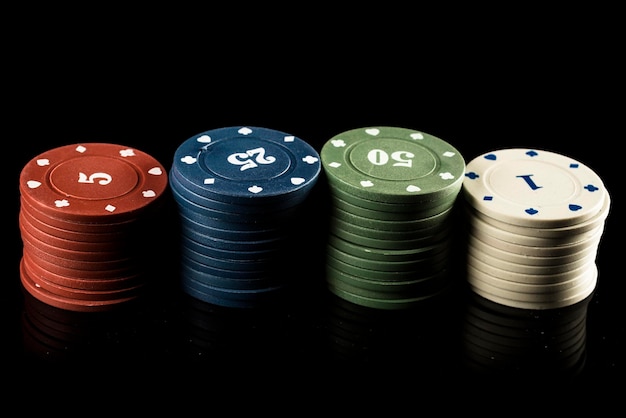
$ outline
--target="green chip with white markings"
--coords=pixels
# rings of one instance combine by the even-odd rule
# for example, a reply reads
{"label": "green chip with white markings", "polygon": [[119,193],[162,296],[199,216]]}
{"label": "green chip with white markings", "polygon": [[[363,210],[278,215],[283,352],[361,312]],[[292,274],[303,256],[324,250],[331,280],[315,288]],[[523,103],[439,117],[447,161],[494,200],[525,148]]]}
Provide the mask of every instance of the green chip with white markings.
{"label": "green chip with white markings", "polygon": [[375,201],[395,203],[422,202],[431,202],[455,195],[460,191],[465,173],[465,162],[459,151],[449,143],[435,136],[419,131],[404,128],[383,126],[353,129],[334,136],[325,143],[320,154],[323,166],[331,185],[359,197]]}

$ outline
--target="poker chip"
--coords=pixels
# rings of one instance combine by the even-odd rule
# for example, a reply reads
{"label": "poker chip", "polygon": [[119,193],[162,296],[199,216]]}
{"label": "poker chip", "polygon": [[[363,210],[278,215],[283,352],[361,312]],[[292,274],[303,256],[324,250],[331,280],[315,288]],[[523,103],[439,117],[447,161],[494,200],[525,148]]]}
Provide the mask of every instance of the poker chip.
{"label": "poker chip", "polygon": [[80,312],[111,310],[138,298],[144,293],[145,281],[143,261],[155,244],[152,222],[156,220],[168,185],[168,176],[162,164],[143,151],[112,143],[83,143],[63,146],[46,151],[27,162],[21,171],[19,180],[20,202],[19,226],[23,245],[20,275],[24,290],[38,300],[53,307]]}
{"label": "poker chip", "polygon": [[326,247],[326,281],[331,292],[341,298],[356,304],[378,309],[404,309],[413,307],[441,293],[450,284],[449,267],[454,228],[450,222],[464,180],[465,162],[458,150],[444,140],[423,132],[399,127],[377,126],[355,129],[335,135],[323,145],[320,154],[330,193],[329,235]]}
{"label": "poker chip", "polygon": [[189,296],[211,304],[233,307],[247,308],[266,304],[280,296],[292,280],[280,266],[290,257],[296,244],[296,228],[302,208],[314,187],[321,172],[320,155],[310,144],[295,135],[262,127],[235,126],[213,129],[194,135],[181,143],[175,151],[169,175],[172,194],[178,208],[180,231],[181,269],[181,289]]}
{"label": "poker chip", "polygon": [[464,206],[463,215],[467,248],[467,281],[471,289],[481,296],[494,302],[522,309],[555,309],[577,303],[591,295],[597,283],[599,274],[595,261],[611,205],[611,198],[602,180],[590,167],[568,156],[537,149],[512,148],[493,151],[478,156],[468,163],[462,190]]}
{"label": "poker chip", "polygon": [[553,228],[574,225],[598,215],[604,204],[607,192],[601,178],[588,166],[567,156],[548,151],[530,149],[514,148],[490,152],[477,157],[467,164],[467,171],[463,184],[464,195],[474,209],[494,219],[514,225],[535,228]]}

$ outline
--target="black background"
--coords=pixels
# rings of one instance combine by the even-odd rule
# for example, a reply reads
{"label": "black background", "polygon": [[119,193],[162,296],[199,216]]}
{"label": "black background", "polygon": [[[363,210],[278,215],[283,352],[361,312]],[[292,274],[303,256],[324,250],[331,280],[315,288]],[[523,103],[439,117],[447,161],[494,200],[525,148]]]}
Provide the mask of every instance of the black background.
{"label": "black background", "polygon": [[[92,26],[94,16],[73,20],[71,28],[47,19],[45,13],[19,15],[24,20],[7,40],[4,106],[6,186],[11,204],[6,214],[5,276],[0,296],[7,362],[28,374],[89,371],[90,376],[112,370],[166,371],[183,378],[211,375],[263,379],[282,371],[299,383],[317,378],[329,385],[359,381],[376,391],[384,389],[374,375],[399,386],[403,378],[416,383],[440,379],[468,391],[473,382],[527,379],[536,384],[562,377],[585,387],[624,377],[624,314],[622,308],[622,142],[623,94],[615,37],[617,30],[603,13],[584,20],[607,21],[591,28],[555,13],[549,17],[535,16],[515,25],[508,17],[458,26],[441,14],[439,25],[421,15],[401,19],[399,11],[380,16],[373,10],[359,21],[383,20],[390,26],[360,23],[354,17],[320,13],[315,25],[259,19],[251,11],[235,16],[206,15],[193,22],[179,21],[185,31],[143,12]],[[555,374],[533,364],[477,376],[466,363],[463,327],[471,297],[463,287],[461,254],[455,292],[448,299],[409,313],[355,312],[357,322],[352,349],[338,348],[333,332],[343,308],[322,289],[324,219],[328,196],[322,176],[303,215],[311,236],[303,240],[308,252],[303,263],[283,262],[304,285],[277,313],[236,313],[196,306],[176,289],[176,222],[160,223],[164,251],[147,301],[125,316],[99,322],[74,344],[62,353],[33,352],[23,342],[24,295],[20,291],[18,266],[22,249],[17,219],[19,208],[18,176],[23,165],[37,154],[58,146],[80,142],[109,142],[128,145],[149,153],[169,169],[175,148],[190,136],[209,129],[237,125],[262,126],[295,134],[320,150],[326,140],[342,131],[365,126],[396,126],[425,131],[452,143],[468,161],[486,151],[513,147],[536,148],[566,154],[592,167],[603,179],[612,197],[612,207],[598,252],[599,284],[587,306],[584,366]],[[46,27],[26,39],[27,27]],[[175,216],[172,202],[165,209],[165,217]],[[520,363],[528,361],[522,350]]]}

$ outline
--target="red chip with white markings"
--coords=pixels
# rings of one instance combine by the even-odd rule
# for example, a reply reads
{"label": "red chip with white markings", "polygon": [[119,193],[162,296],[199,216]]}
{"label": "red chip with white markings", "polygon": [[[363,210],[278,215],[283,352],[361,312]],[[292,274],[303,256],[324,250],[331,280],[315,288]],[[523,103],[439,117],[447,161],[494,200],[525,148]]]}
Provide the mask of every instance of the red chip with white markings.
{"label": "red chip with white markings", "polygon": [[20,193],[30,204],[48,215],[78,222],[102,221],[109,218],[112,222],[135,217],[144,209],[160,197],[166,188],[168,180],[164,167],[153,157],[139,150],[120,145],[105,143],[85,143],[64,146],[52,149],[41,154],[34,158],[25,165],[20,175]]}

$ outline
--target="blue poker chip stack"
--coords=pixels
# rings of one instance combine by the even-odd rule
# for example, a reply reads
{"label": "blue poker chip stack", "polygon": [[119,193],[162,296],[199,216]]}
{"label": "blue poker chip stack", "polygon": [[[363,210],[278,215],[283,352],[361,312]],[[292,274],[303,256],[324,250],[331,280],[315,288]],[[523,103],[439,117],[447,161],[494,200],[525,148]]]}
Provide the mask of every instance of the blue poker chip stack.
{"label": "blue poker chip stack", "polygon": [[169,173],[171,189],[178,208],[180,224],[181,285],[184,292],[197,299],[217,305],[229,307],[255,307],[275,300],[290,284],[284,268],[290,248],[292,229],[298,213],[317,181],[321,168],[319,154],[311,145],[296,136],[280,131],[258,127],[225,127],[203,132],[188,138],[175,151],[173,166]]}

